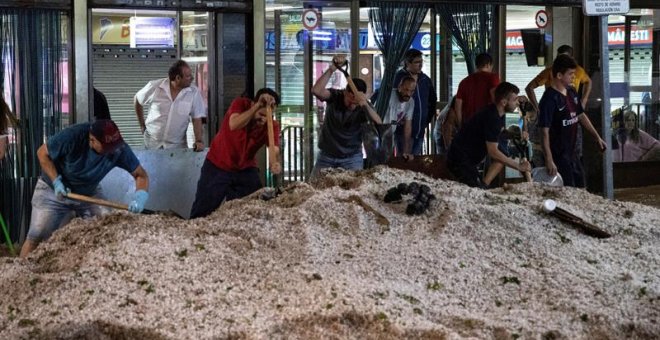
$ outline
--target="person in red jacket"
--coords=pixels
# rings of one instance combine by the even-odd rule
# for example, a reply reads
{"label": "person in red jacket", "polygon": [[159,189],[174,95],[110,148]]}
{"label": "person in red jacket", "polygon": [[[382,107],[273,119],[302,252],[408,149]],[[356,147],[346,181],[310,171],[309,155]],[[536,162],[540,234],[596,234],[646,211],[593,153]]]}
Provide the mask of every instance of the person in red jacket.
{"label": "person in red jacket", "polygon": [[[266,117],[266,110],[269,105],[274,111],[279,102],[279,95],[270,88],[262,88],[255,95],[255,101],[242,97],[234,99],[225,115],[220,130],[213,140],[202,168],[201,173],[197,186],[196,196],[191,211],[191,218],[203,217],[209,215],[225,201],[244,197],[256,191],[262,187],[255,156],[261,147],[268,144]],[[273,121],[274,147],[275,153],[270,155],[270,170],[275,174],[281,173],[281,165],[279,161],[279,144],[280,126],[277,121]]]}
{"label": "person in red jacket", "polygon": [[493,60],[491,56],[485,52],[476,56],[475,62],[477,69],[475,72],[465,78],[460,82],[456,96],[455,108],[457,121],[459,128],[465,123],[469,121],[476,113],[488,105],[494,102],[494,93],[495,89],[500,83],[500,79],[498,75],[493,72]]}

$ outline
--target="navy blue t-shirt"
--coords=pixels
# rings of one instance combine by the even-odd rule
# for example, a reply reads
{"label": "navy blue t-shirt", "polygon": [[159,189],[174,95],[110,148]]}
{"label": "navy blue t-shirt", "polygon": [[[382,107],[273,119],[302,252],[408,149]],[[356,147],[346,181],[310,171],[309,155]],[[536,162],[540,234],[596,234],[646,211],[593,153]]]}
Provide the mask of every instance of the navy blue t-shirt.
{"label": "navy blue t-shirt", "polygon": [[455,148],[462,153],[466,155],[471,162],[475,165],[479,164],[487,155],[487,151],[486,142],[497,143],[499,135],[504,128],[505,122],[505,115],[500,116],[496,106],[494,104],[490,104],[475,114],[473,118],[464,123],[462,127],[452,141],[451,148]]}
{"label": "navy blue t-shirt", "polygon": [[[74,125],[49,138],[46,144],[49,155],[56,167],[58,174],[62,176],[63,183],[75,193],[91,196],[95,194],[97,186],[107,173],[117,166],[132,174],[140,164],[137,158],[130,148],[126,144],[110,154],[98,154],[89,146],[89,138],[90,124],[84,123]],[[52,187],[50,179],[42,171],[41,178]]]}
{"label": "navy blue t-shirt", "polygon": [[567,95],[565,96],[561,93],[550,86],[545,91],[539,103],[539,116],[538,123],[539,129],[544,128],[549,128],[549,139],[550,147],[553,159],[558,159],[563,158],[569,160],[575,156],[575,146],[577,137],[578,118],[583,112],[577,93],[571,88],[567,88]]}
{"label": "navy blue t-shirt", "polygon": [[361,152],[362,148],[362,123],[367,122],[367,113],[363,108],[359,107],[351,111],[344,104],[344,96],[343,91],[330,89],[331,96],[326,101],[327,105],[326,107],[324,121],[320,135],[318,146],[325,153],[333,157],[341,158],[351,156]]}

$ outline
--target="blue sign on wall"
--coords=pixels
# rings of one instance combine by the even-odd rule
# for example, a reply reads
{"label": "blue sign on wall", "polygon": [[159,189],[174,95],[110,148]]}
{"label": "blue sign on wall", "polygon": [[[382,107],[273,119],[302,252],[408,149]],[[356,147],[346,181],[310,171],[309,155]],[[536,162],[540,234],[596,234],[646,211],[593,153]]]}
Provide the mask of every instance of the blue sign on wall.
{"label": "blue sign on wall", "polygon": [[[322,29],[311,31],[302,29],[295,33],[283,33],[282,38],[283,49],[302,49],[304,46],[304,38],[311,37],[315,42],[315,48],[319,49],[337,51],[350,51],[350,35],[348,30]],[[431,36],[429,32],[418,32],[414,38],[411,47],[422,51],[430,51],[431,45]],[[369,46],[369,34],[368,30],[364,29],[359,32],[358,42],[360,50],[378,50],[377,45]],[[265,47],[267,52],[273,52],[275,48],[275,35],[273,31],[267,31],[265,35]],[[440,46],[440,37],[436,35],[437,46]]]}

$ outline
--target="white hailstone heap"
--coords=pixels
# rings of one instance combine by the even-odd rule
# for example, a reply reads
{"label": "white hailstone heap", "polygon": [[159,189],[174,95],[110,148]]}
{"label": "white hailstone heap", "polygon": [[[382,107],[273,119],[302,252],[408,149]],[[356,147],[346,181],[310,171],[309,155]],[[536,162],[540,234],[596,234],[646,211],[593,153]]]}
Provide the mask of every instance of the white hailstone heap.
{"label": "white hailstone heap", "polygon": [[[660,210],[643,205],[606,200],[582,190],[526,184],[486,191],[387,167],[361,173],[331,172],[319,183],[288,186],[281,195],[267,202],[259,199],[259,194],[227,203],[207,218],[186,221],[167,216],[115,213],[98,219],[73,221],[40,246],[27,260],[6,257],[0,261],[0,338],[179,339],[241,338],[254,339],[288,338],[297,339],[323,338],[386,339],[415,338],[524,338],[584,339],[655,338],[660,334]],[[403,182],[427,185],[435,197],[421,215],[406,215],[409,195],[396,202],[383,202],[387,190]],[[608,239],[593,238],[541,210],[542,202],[551,197],[558,205],[613,235]]]}

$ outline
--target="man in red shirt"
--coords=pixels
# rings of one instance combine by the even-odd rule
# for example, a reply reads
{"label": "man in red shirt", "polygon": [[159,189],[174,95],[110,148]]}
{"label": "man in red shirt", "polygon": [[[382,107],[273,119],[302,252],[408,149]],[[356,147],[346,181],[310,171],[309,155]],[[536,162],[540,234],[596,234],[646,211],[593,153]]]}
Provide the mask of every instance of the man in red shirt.
{"label": "man in red shirt", "polygon": [[[191,218],[203,217],[209,215],[225,201],[245,197],[262,187],[255,157],[261,147],[268,144],[266,117],[266,110],[268,105],[274,110],[279,103],[279,95],[270,88],[262,88],[255,94],[256,102],[242,96],[234,100],[231,104],[223,120],[220,130],[213,140],[202,168],[200,178],[197,185],[196,197],[191,210]],[[270,160],[270,170],[275,174],[279,174],[281,170],[281,165],[279,161],[279,144],[280,126],[278,122],[273,121],[274,146],[275,152],[269,156]]]}
{"label": "man in red shirt", "polygon": [[486,53],[478,54],[475,60],[477,71],[466,77],[460,82],[456,96],[455,108],[456,116],[459,128],[466,122],[473,118],[474,114],[486,106],[494,102],[494,94],[495,88],[500,84],[500,79],[498,75],[492,72],[493,66],[493,61],[491,56]]}

